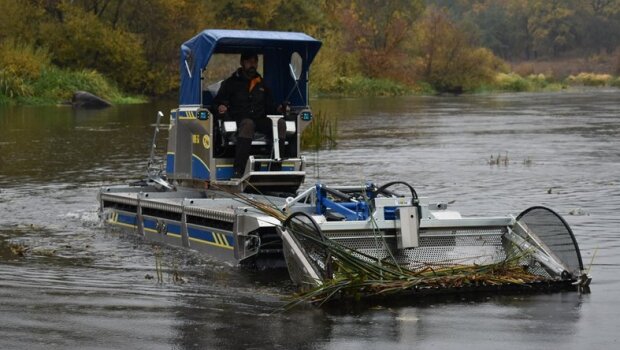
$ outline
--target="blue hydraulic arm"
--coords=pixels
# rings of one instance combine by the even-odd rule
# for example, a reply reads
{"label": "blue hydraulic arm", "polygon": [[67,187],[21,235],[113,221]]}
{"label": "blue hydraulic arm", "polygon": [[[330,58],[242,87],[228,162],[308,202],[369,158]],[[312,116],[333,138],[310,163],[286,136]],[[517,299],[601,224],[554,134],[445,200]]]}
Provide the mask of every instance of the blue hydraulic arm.
{"label": "blue hydraulic arm", "polygon": [[[316,213],[323,215],[329,210],[331,210],[344,216],[347,221],[360,221],[367,220],[370,214],[369,205],[364,201],[359,201],[339,191],[327,187],[317,182],[316,187]],[[336,202],[330,199],[328,195],[339,199],[342,201]]]}

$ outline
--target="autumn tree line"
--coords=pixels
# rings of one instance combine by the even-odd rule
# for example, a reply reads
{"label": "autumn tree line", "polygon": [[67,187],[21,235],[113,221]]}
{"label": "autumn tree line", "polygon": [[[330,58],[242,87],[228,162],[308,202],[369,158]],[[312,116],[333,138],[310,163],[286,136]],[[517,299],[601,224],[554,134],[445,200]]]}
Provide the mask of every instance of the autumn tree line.
{"label": "autumn tree line", "polygon": [[33,101],[67,98],[72,89],[89,89],[121,102],[125,93],[150,96],[175,95],[178,88],[178,56],[180,44],[206,28],[220,28],[301,31],[323,41],[323,46],[312,68],[312,90],[315,95],[391,95],[421,92],[469,92],[487,88],[526,89],[536,85],[545,86],[552,82],[579,81],[580,73],[600,78],[607,85],[620,84],[616,77],[620,72],[620,0],[351,0],[339,1],[317,0],[0,0],[0,102],[18,99]]}

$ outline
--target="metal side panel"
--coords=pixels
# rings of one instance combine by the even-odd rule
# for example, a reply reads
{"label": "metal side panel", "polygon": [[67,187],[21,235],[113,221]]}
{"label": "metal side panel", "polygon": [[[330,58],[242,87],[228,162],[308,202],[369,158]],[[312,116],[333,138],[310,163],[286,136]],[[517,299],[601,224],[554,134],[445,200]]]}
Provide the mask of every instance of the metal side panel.
{"label": "metal side panel", "polygon": [[[482,228],[480,229],[507,226],[511,225],[513,218],[509,217],[490,217],[488,218],[468,218],[440,220],[434,219],[420,219],[420,230],[428,229],[443,228],[447,229],[452,228],[459,230],[469,228],[473,229]],[[321,222],[320,224],[322,231],[340,231],[349,230],[354,231],[358,230],[389,229],[395,229],[399,227],[400,223],[393,220],[367,220],[363,221],[337,221]]]}
{"label": "metal side panel", "polygon": [[[234,255],[234,247],[236,243],[232,232],[194,224],[186,224],[181,221],[171,220],[143,214],[142,219],[143,230],[145,239],[150,242],[154,242],[181,247],[188,247],[192,249],[206,254],[219,260],[234,263],[238,262]],[[139,233],[139,222],[137,213],[108,209],[104,220],[105,224],[115,227],[137,234]],[[188,243],[184,244],[183,239],[183,235],[187,235]]]}
{"label": "metal side panel", "polygon": [[241,261],[248,259],[266,250],[273,248],[264,246],[272,243],[262,241],[266,232],[265,229],[272,229],[275,234],[275,227],[280,226],[280,222],[276,219],[258,212],[251,211],[241,208],[236,211],[233,233],[236,242],[235,249],[235,257]]}
{"label": "metal side panel", "polygon": [[278,231],[283,241],[284,255],[291,280],[302,289],[310,289],[318,286],[323,283],[317,268],[307,256],[305,251],[293,236],[288,231],[278,227]]}
{"label": "metal side panel", "polygon": [[219,200],[199,198],[190,200],[171,196],[162,196],[167,198],[157,198],[151,197],[152,193],[105,193],[101,195],[102,211],[105,223],[117,227],[142,235],[149,241],[190,248],[202,252],[219,260],[237,263],[234,253],[235,239],[232,233],[234,217],[234,210],[230,208],[231,199]]}
{"label": "metal side panel", "polygon": [[187,230],[190,248],[206,254],[219,260],[237,264],[238,260],[235,256],[234,252],[236,241],[232,232],[191,224],[187,224]]}

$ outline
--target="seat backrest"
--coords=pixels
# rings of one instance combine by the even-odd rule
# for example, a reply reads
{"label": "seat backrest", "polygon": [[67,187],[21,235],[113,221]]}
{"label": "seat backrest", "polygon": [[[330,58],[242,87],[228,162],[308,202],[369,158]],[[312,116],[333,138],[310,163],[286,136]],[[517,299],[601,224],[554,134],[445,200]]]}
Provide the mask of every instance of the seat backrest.
{"label": "seat backrest", "polygon": [[209,85],[203,90],[202,99],[202,105],[204,106],[208,106],[212,105],[215,98],[216,97],[219,90],[223,81],[224,80],[219,81]]}

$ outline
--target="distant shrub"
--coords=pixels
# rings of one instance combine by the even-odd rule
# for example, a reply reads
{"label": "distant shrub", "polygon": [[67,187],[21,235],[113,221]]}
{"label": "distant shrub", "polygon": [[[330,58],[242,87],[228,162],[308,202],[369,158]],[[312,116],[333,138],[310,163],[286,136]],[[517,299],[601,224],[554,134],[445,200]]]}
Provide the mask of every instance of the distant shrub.
{"label": "distant shrub", "polygon": [[550,83],[550,79],[545,76],[544,74],[540,73],[538,74],[531,74],[527,76],[527,80],[538,88],[543,88],[549,84]]}
{"label": "distant shrub", "polygon": [[86,12],[77,7],[71,5],[67,2],[63,2],[60,6],[63,10],[63,21],[58,23],[52,22],[45,24],[42,29],[50,34],[42,39],[53,53],[53,62],[62,67],[70,67],[74,69],[94,69],[110,77],[127,89],[143,90],[147,67],[143,49],[139,36],[119,29],[115,29],[101,21],[92,12]]}
{"label": "distant shrub", "polygon": [[336,95],[352,97],[373,96],[395,96],[404,95],[412,92],[412,89],[400,83],[387,79],[380,79],[372,78],[356,75],[357,76],[349,77],[343,76],[336,78],[329,88],[324,88],[317,91],[320,95]]}
{"label": "distant shrub", "polygon": [[611,86],[620,88],[620,77],[617,77],[613,80],[612,81],[610,85],[611,85]]}
{"label": "distant shrub", "polygon": [[611,75],[607,74],[585,73],[579,73],[577,76],[572,75],[567,78],[567,83],[577,85],[592,86],[606,86],[611,84],[613,79]]}
{"label": "distant shrub", "polygon": [[566,87],[564,85],[558,82],[549,76],[541,73],[537,74],[531,74],[525,77],[523,77],[516,73],[500,73],[495,76],[494,88],[499,90],[516,92],[535,91],[558,91]]}
{"label": "distant shrub", "polygon": [[44,2],[39,0],[33,1],[25,0],[0,0],[0,41],[8,39],[8,38],[17,40],[21,42],[34,42],[40,33],[39,30],[39,25],[43,20],[45,13]]}
{"label": "distant shrub", "polygon": [[340,48],[344,45],[338,32],[329,33],[323,38],[323,45],[317,56],[313,63],[310,73],[311,79],[311,88],[316,90],[317,92],[330,94],[341,88],[341,77],[348,77],[360,74],[362,69],[359,65],[359,57],[355,54],[344,51]]}
{"label": "distant shrub", "polygon": [[432,86],[437,92],[463,92],[474,91],[487,84],[491,83],[498,72],[502,72],[507,70],[506,64],[488,49],[476,46],[475,41],[467,31],[452,20],[446,10],[429,7],[423,18],[419,21],[415,32],[416,38],[415,50],[418,54],[413,66],[415,73],[419,80],[424,80]]}
{"label": "distant shrub", "polygon": [[536,68],[534,63],[533,62],[525,61],[527,62],[523,62],[516,64],[513,65],[512,70],[515,73],[521,76],[525,76],[532,75],[536,73]]}
{"label": "distant shrub", "polygon": [[434,94],[437,92],[433,87],[432,85],[427,82],[421,81],[419,81],[415,83],[413,90],[413,91],[418,94]]}
{"label": "distant shrub", "polygon": [[512,91],[519,92],[528,91],[532,90],[532,86],[531,82],[515,73],[498,73],[495,78],[495,84],[498,89],[508,91]]}
{"label": "distant shrub", "polygon": [[30,80],[37,79],[44,68],[50,65],[50,58],[48,50],[28,44],[21,43],[11,40],[6,40],[0,43],[0,66],[2,70],[21,79]]}

